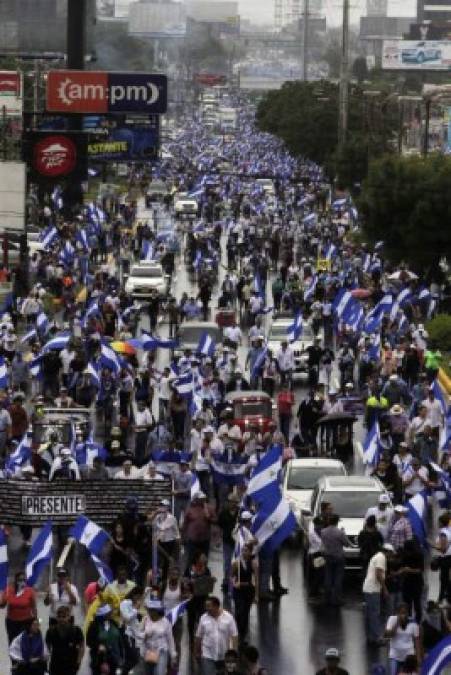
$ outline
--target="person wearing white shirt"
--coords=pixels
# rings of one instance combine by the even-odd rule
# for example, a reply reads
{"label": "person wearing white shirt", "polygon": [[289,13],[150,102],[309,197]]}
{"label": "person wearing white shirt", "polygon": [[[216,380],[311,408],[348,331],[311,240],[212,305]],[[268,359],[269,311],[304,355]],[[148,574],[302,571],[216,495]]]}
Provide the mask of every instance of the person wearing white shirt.
{"label": "person wearing white shirt", "polygon": [[68,344],[60,353],[60,358],[62,363],[62,367],[63,381],[65,386],[68,386],[68,377],[70,368],[70,364],[71,364],[76,355],[75,350]]}
{"label": "person wearing white shirt", "polygon": [[385,637],[389,639],[389,660],[391,669],[390,673],[397,673],[407,657],[411,655],[416,655],[418,663],[420,663],[420,654],[419,627],[417,623],[413,622],[409,622],[409,610],[407,604],[403,603],[398,608],[397,615],[390,616],[387,621],[385,633]]}
{"label": "person wearing white shirt", "polygon": [[56,619],[56,614],[59,607],[65,606],[69,607],[71,615],[74,607],[80,605],[80,598],[76,587],[71,583],[67,572],[63,567],[57,570],[57,581],[51,584],[44,599],[44,604],[50,607],[50,619]]}
{"label": "person wearing white shirt", "polygon": [[403,441],[399,444],[398,451],[393,458],[393,464],[397,467],[398,473],[401,478],[412,462],[413,457],[411,453],[409,452],[407,443]]}
{"label": "person wearing white shirt", "polygon": [[242,340],[242,333],[240,327],[235,324],[225,328],[224,331],[224,337],[228,340],[229,346],[235,349],[241,344]]}
{"label": "person wearing white shirt", "polygon": [[367,510],[365,517],[365,522],[371,514],[375,517],[377,528],[385,541],[387,540],[390,526],[393,518],[394,511],[392,507],[390,507],[390,497],[385,492],[379,496],[379,506],[371,507]]}
{"label": "person wearing white shirt", "polygon": [[417,494],[429,486],[429,472],[427,468],[423,466],[418,458],[414,457],[411,464],[404,473],[402,479],[403,488],[407,499],[409,499]]}
{"label": "person wearing white shirt", "polygon": [[420,404],[427,409],[427,416],[430,426],[433,431],[434,435],[437,439],[439,438],[440,430],[443,426],[444,422],[444,416],[442,406],[439,400],[435,398],[433,389],[430,388],[428,392],[428,397]]}
{"label": "person wearing white shirt", "polygon": [[133,465],[131,460],[125,460],[122,465],[122,469],[117,472],[114,476],[115,479],[130,480],[134,480],[142,478],[142,471]]}
{"label": "person wearing white shirt", "polygon": [[[143,634],[143,640],[141,646],[141,654],[145,663],[149,665],[150,670],[145,672],[150,672],[154,675],[166,675],[170,661],[172,666],[176,666],[177,656],[172,630],[172,626],[168,619],[164,617],[164,609],[160,600],[147,599],[145,603],[148,614],[144,619],[142,624]],[[150,668],[152,664],[154,668]]]}
{"label": "person wearing white shirt", "polygon": [[281,376],[281,387],[283,387],[285,383],[290,384],[292,375],[295,365],[294,357],[294,353],[293,349],[289,346],[287,341],[285,340],[281,342],[281,346],[276,355],[276,359]]}
{"label": "person wearing white shirt", "polygon": [[321,530],[322,520],[318,515],[310,522],[308,532],[308,575],[309,597],[313,600],[319,597],[321,588],[324,578],[324,564],[325,560],[323,556],[323,545],[321,537]]}
{"label": "person wearing white shirt", "polygon": [[196,633],[195,644],[195,653],[196,657],[201,659],[201,675],[215,675],[228,650],[233,649],[237,650],[238,644],[238,633],[236,623],[234,617],[227,611],[222,608],[219,599],[214,596],[209,596],[206,601],[206,612],[201,616]]}
{"label": "person wearing white shirt", "polygon": [[126,657],[126,664],[132,668],[139,662],[139,653],[143,638],[143,633],[141,625],[141,617],[139,610],[142,599],[142,588],[135,587],[130,590],[125,599],[120,602],[120,614],[123,626],[129,654]]}
{"label": "person wearing white shirt", "polygon": [[394,547],[390,544],[384,544],[382,550],[379,551],[370,558],[365,579],[363,585],[363,591],[365,602],[365,620],[367,639],[370,644],[378,645],[381,639],[381,593],[387,594],[386,584],[385,586],[387,564],[386,560],[387,556],[394,553]]}
{"label": "person wearing white shirt", "polygon": [[167,415],[169,403],[172,393],[170,385],[171,381],[175,378],[171,376],[171,372],[169,367],[165,367],[161,376],[158,382],[159,411],[159,419],[164,420]]}
{"label": "person wearing white shirt", "polygon": [[157,473],[156,466],[152,461],[142,468],[142,476],[144,480],[151,481],[163,481],[164,477],[161,473]]}

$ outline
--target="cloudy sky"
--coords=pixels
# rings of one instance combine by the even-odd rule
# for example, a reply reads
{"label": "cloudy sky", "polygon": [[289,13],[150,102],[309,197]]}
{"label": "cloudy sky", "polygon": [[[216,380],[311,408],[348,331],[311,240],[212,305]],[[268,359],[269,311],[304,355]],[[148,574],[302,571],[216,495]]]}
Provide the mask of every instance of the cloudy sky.
{"label": "cloudy sky", "polygon": [[[239,0],[241,17],[251,20],[256,23],[272,23],[274,14],[274,0]],[[416,0],[389,0],[389,16],[414,16],[416,12]],[[341,0],[323,0],[323,12],[328,18],[330,25],[339,24],[342,5]],[[366,0],[351,0],[351,22],[358,22],[359,16],[366,14]]]}

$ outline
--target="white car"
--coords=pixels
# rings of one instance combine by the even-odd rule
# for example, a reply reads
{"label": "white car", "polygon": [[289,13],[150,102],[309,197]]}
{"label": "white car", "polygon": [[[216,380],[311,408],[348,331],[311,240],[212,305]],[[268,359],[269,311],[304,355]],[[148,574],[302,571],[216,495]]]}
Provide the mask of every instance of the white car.
{"label": "white car", "polygon": [[283,485],[283,493],[296,517],[299,527],[301,524],[301,516],[303,511],[310,510],[312,494],[315,487],[319,479],[325,476],[346,476],[347,472],[344,464],[340,461],[335,459],[324,457],[308,457],[290,460],[287,464],[284,470]]}
{"label": "white car", "polygon": [[[290,345],[294,352],[295,368],[292,376],[298,376],[304,379],[308,377],[308,357],[307,348],[313,345],[315,336],[310,323],[304,322],[301,336]],[[275,357],[280,347],[281,342],[288,339],[288,331],[294,320],[294,317],[279,318],[274,320],[269,331],[267,345]],[[321,345],[323,342],[323,332],[321,328],[318,334]]]}
{"label": "white car", "polygon": [[321,503],[330,503],[334,514],[340,515],[339,527],[343,528],[353,546],[344,548],[346,567],[352,569],[361,569],[360,551],[357,544],[358,535],[363,528],[366,513],[369,508],[378,505],[381,494],[389,494],[379,480],[373,477],[365,476],[325,476],[319,480],[312,494],[310,508],[304,509],[301,515],[301,523],[303,538],[307,540],[310,523],[314,517],[321,515]]}
{"label": "white car", "polygon": [[196,218],[198,211],[198,204],[196,199],[188,195],[188,193],[179,193],[175,196],[174,203],[175,217],[178,218],[188,217],[189,218]]}
{"label": "white car", "polygon": [[157,290],[159,294],[165,294],[167,291],[167,278],[164,274],[161,264],[154,262],[149,262],[143,261],[131,266],[130,272],[126,280],[125,289],[126,293],[138,298],[145,298],[150,296],[153,290]]}

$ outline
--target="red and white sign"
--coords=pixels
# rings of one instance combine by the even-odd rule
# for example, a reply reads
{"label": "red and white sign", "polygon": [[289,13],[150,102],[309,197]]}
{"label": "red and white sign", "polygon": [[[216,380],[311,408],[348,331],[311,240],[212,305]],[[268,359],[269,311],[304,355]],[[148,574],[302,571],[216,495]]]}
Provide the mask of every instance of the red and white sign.
{"label": "red and white sign", "polygon": [[53,136],[48,136],[36,144],[34,148],[34,168],[40,174],[47,177],[55,177],[68,175],[73,171],[76,165],[77,151],[75,143],[69,137],[58,135]]}
{"label": "red and white sign", "polygon": [[22,116],[22,74],[15,71],[0,71],[0,116],[3,115],[3,110],[4,108],[7,116]]}

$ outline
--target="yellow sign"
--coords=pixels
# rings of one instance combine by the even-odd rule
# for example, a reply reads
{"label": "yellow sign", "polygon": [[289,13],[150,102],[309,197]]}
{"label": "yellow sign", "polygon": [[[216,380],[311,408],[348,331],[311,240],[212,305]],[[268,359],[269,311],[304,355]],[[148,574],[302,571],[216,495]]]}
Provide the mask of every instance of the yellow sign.
{"label": "yellow sign", "polygon": [[317,263],[317,271],[321,272],[330,271],[331,269],[331,260],[326,258],[318,258]]}

